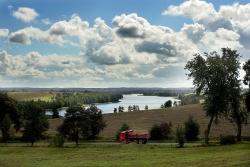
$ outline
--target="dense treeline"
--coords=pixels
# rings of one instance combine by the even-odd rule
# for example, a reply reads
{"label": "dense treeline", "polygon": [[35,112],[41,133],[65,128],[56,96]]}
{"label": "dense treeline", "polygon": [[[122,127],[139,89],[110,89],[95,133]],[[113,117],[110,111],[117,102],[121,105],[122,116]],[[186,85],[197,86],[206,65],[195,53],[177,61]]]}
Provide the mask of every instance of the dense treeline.
{"label": "dense treeline", "polygon": [[[49,127],[48,119],[45,114],[45,108],[49,103],[49,105],[56,101],[58,102],[58,99],[52,102],[37,101],[33,101],[17,102],[5,93],[0,93],[0,104],[1,108],[0,113],[0,140],[3,142],[7,142],[13,137],[10,133],[12,128],[16,129],[17,131],[21,132],[22,136],[21,135],[20,140],[30,142],[32,145],[37,141],[45,138],[45,133]],[[68,106],[62,126],[58,129],[58,133],[62,136],[56,136],[63,140],[64,138],[75,141],[78,146],[78,138],[89,139],[95,139],[100,132],[105,126],[105,122],[103,120],[102,111],[94,105],[89,105],[91,107],[85,108],[81,105]],[[57,105],[54,106],[58,107]]]}
{"label": "dense treeline", "polygon": [[183,95],[182,94],[178,96],[178,99],[182,100],[181,101],[181,105],[197,104],[201,102],[203,99],[204,101],[204,97],[201,95],[197,95],[193,93],[189,94]]}
{"label": "dense treeline", "polygon": [[25,104],[26,105],[31,103],[35,103],[40,106],[43,110],[50,109],[52,110],[54,119],[55,118],[60,116],[57,110],[58,109],[62,107],[68,107],[77,105],[90,104],[99,103],[114,102],[118,102],[122,97],[122,95],[120,94],[106,93],[96,93],[92,92],[84,93],[74,93],[70,92],[64,93],[66,92],[62,93],[58,93],[51,99],[53,100],[47,101],[38,100],[36,101],[19,101],[17,106],[20,111],[24,111]]}
{"label": "dense treeline", "polygon": [[118,102],[122,97],[122,95],[121,94],[103,93],[57,93],[53,100],[61,103],[65,106],[71,106],[79,104],[81,105],[84,104],[103,103],[110,102]]}

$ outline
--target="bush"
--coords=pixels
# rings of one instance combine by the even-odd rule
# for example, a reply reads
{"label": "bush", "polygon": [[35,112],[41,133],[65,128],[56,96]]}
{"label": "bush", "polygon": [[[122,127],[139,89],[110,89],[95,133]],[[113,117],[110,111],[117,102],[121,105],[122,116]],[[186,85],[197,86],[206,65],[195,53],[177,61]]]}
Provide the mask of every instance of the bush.
{"label": "bush", "polygon": [[128,126],[125,122],[123,125],[122,123],[122,125],[118,131],[117,130],[116,136],[115,136],[117,140],[119,140],[119,136],[120,132],[128,130],[130,130],[129,124]]}
{"label": "bush", "polygon": [[223,145],[231,144],[235,144],[236,142],[235,136],[229,135],[225,136],[221,135],[220,138],[220,144]]}
{"label": "bush", "polygon": [[59,134],[57,134],[57,135],[53,137],[50,143],[50,146],[59,147],[63,147],[64,145],[64,143],[65,141],[63,136]]}
{"label": "bush", "polygon": [[184,126],[185,124],[185,137],[187,141],[194,141],[198,139],[198,136],[200,132],[200,128],[198,123],[194,121],[192,117],[189,117],[188,121],[186,122],[185,122]]}
{"label": "bush", "polygon": [[171,134],[172,129],[171,131],[172,126],[171,122],[167,123],[163,123],[159,125],[156,124],[151,128],[150,133],[150,139],[153,140],[160,140],[169,139]]}
{"label": "bush", "polygon": [[178,125],[177,129],[176,130],[176,142],[177,142],[179,147],[182,148],[184,146],[185,140],[185,131],[183,127]]}
{"label": "bush", "polygon": [[165,108],[172,107],[172,102],[173,101],[169,100],[165,102],[164,106]]}

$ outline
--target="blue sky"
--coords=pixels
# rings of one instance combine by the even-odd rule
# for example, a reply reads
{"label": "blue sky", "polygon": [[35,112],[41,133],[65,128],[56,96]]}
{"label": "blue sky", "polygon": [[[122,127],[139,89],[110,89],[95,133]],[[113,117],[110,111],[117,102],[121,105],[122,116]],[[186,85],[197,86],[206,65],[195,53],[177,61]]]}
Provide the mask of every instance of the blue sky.
{"label": "blue sky", "polygon": [[[82,69],[77,76],[72,76],[76,81],[70,81],[73,79],[65,74],[70,67],[59,67],[65,73],[61,74],[56,70],[45,63],[33,66],[29,71],[33,70],[35,74],[30,74],[28,71],[19,74],[24,77],[7,75],[7,71],[16,70],[10,65],[2,65],[2,75],[0,72],[0,79],[7,81],[0,86],[4,86],[10,83],[14,86],[33,86],[37,84],[41,87],[58,87],[57,83],[61,83],[60,79],[55,79],[48,78],[54,75],[63,76],[61,79],[68,83],[61,86],[86,86],[93,83],[93,87],[126,86],[157,86],[161,87],[192,86],[190,81],[186,81],[185,73],[182,67],[190,57],[184,55],[206,51],[209,49],[217,50],[216,46],[223,47],[209,38],[213,36],[223,43],[227,46],[237,49],[243,56],[242,62],[248,59],[249,48],[248,41],[248,20],[236,14],[231,16],[229,10],[233,10],[233,12],[250,14],[245,12],[249,6],[249,0],[242,0],[238,1],[230,0],[210,0],[206,1],[192,0],[187,1],[179,0],[107,0],[103,1],[93,0],[20,0],[16,1],[12,0],[0,0],[0,29],[3,33],[8,29],[8,35],[2,35],[0,30],[0,51],[7,57],[16,59],[11,62],[20,61],[20,65],[25,64],[27,57],[40,57],[46,61],[49,59],[63,58],[68,59],[68,57],[77,58],[81,57],[82,65]],[[75,19],[82,23],[87,21],[88,25],[86,29],[79,32],[65,32],[65,34],[52,34],[52,27],[61,21],[65,21],[64,28],[70,25],[75,30],[77,26],[70,22]],[[28,22],[13,14],[23,7],[34,10],[35,14]],[[121,80],[110,83],[108,82],[119,78],[112,70],[116,70],[119,66],[122,68],[130,68],[138,70],[136,74],[124,73]],[[100,18],[106,23],[103,25],[112,30],[94,28],[100,24],[95,21],[96,18]],[[124,36],[118,32],[123,32],[126,31],[136,31],[133,33],[143,33],[143,37],[138,37],[142,34],[136,34],[136,36]],[[86,75],[94,77],[87,82],[76,79],[80,75]],[[109,37],[103,37],[100,31],[110,31]],[[15,41],[20,32],[24,41]],[[94,39],[101,35],[102,39],[98,43]],[[150,62],[143,64],[140,60],[145,59]],[[193,9],[196,4],[202,10]],[[51,72],[51,76],[43,73],[48,71]],[[178,74],[170,69],[177,69]],[[71,68],[80,69],[78,65]],[[121,53],[122,48],[130,48],[125,50]],[[131,64],[131,60],[139,62]],[[114,55],[108,55],[106,50]],[[99,84],[100,79],[105,83]],[[43,23],[46,18],[48,24]],[[27,35],[32,31],[34,35]],[[157,42],[157,37],[162,38]],[[175,80],[181,83],[175,84]],[[164,80],[164,77],[171,79]],[[183,80],[188,84],[183,84]],[[166,11],[167,14],[161,14]],[[137,27],[128,27],[132,25]],[[230,38],[231,41],[225,40]],[[32,56],[34,53],[38,55]]]}

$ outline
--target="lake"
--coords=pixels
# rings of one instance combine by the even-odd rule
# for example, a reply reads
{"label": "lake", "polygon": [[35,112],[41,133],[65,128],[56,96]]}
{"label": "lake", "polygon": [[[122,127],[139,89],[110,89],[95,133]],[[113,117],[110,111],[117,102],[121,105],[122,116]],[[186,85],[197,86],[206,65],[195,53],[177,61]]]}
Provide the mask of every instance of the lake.
{"label": "lake", "polygon": [[[122,100],[121,98],[119,102],[111,103],[106,103],[96,104],[98,108],[102,110],[103,113],[113,113],[115,108],[119,109],[117,108],[120,106],[124,107],[124,112],[128,111],[128,106],[138,105],[140,109],[140,110],[144,110],[146,104],[148,107],[148,109],[159,109],[162,104],[169,100],[180,102],[180,100],[179,100],[174,97],[170,97],[152,96],[144,96],[141,94],[124,94]],[[60,116],[64,116],[67,108],[64,107],[59,110],[59,114]],[[52,115],[53,114],[49,111],[45,113],[48,115]]]}
{"label": "lake", "polygon": [[141,94],[126,94],[128,95],[123,95],[123,97],[119,102],[113,103],[109,103],[97,104],[97,107],[101,109],[103,112],[104,113],[113,113],[115,107],[116,108],[118,109],[119,105],[120,106],[124,107],[124,111],[128,111],[128,106],[138,105],[140,109],[140,110],[144,110],[146,104],[147,106],[148,104],[148,109],[159,109],[162,104],[169,100],[172,100],[172,102],[177,101],[181,101],[173,97],[169,97],[151,96],[144,96]]}

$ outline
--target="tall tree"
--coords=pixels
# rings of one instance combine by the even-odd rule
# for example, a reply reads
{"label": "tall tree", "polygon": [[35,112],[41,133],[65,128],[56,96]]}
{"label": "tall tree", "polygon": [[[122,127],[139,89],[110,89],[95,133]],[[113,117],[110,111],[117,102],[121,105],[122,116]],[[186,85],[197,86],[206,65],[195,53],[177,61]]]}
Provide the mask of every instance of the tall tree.
{"label": "tall tree", "polygon": [[106,125],[104,121],[103,120],[102,112],[101,110],[96,107],[98,106],[92,105],[87,109],[86,110],[86,111],[89,115],[90,125],[89,123],[90,128],[89,129],[89,133],[87,133],[84,135],[88,138],[86,139],[95,139],[100,132],[102,130],[103,130]]}
{"label": "tall tree", "polygon": [[249,90],[250,88],[250,59],[244,64],[243,69],[244,70],[246,74],[245,74],[243,82],[244,82],[244,84],[249,86]]}
{"label": "tall tree", "polygon": [[87,109],[82,108],[84,107],[78,106],[69,107],[67,110],[64,121],[62,125],[59,129],[59,130],[62,134],[63,135],[69,139],[75,141],[76,145],[78,145],[80,137],[84,137],[86,139],[95,139],[96,137],[105,126],[105,124],[102,117],[102,112],[96,106],[92,105]]}
{"label": "tall tree", "polygon": [[239,61],[240,56],[237,52],[236,50],[232,50],[228,48],[223,48],[222,51],[222,60],[223,60],[226,67],[227,73],[226,77],[227,81],[227,89],[228,109],[226,114],[229,114],[229,120],[237,125],[237,141],[241,141],[241,133],[243,124],[245,123],[247,119],[247,115],[248,115],[245,109],[246,108],[241,105],[241,92],[239,74],[240,76],[240,59]]}
{"label": "tall tree", "polygon": [[188,78],[193,78],[193,83],[196,88],[196,94],[204,94],[205,100],[204,107],[206,114],[210,119],[208,123],[207,128],[205,131],[205,143],[208,144],[209,142],[209,136],[211,127],[213,122],[218,120],[218,117],[224,113],[227,108],[227,77],[226,79],[227,73],[227,67],[224,63],[220,55],[216,52],[209,53],[205,53],[202,57],[200,54],[195,54],[193,59],[187,62],[185,69],[189,70]]}
{"label": "tall tree", "polygon": [[247,110],[250,114],[250,59],[244,64],[243,68],[246,74],[245,74],[243,82],[244,82],[244,84],[249,86],[249,90],[248,91],[245,95],[245,102],[247,109]]}
{"label": "tall tree", "polygon": [[24,120],[24,128],[23,139],[27,141],[31,142],[32,146],[33,146],[35,141],[40,140],[43,136],[43,132],[45,132],[48,128],[49,126],[48,121],[45,115],[45,111],[37,104],[35,102],[31,101],[32,102],[27,103],[25,107]]}
{"label": "tall tree", "polygon": [[8,140],[9,136],[9,130],[12,123],[13,123],[15,128],[18,129],[19,129],[20,125],[20,115],[17,110],[16,106],[16,102],[5,93],[0,93],[0,126],[2,134],[2,139],[5,143]]}
{"label": "tall tree", "polygon": [[87,131],[88,133],[89,129],[89,125],[90,121],[88,116],[83,107],[79,106],[71,106],[73,107],[69,107],[66,112],[65,117],[63,124],[59,128],[59,132],[65,137],[69,139],[74,141],[76,144],[77,147],[79,143],[79,139],[82,133],[82,132]]}

